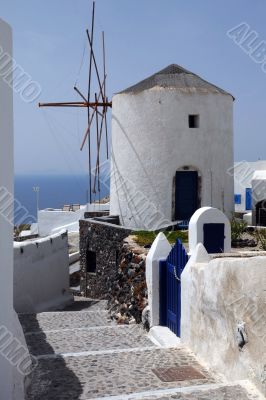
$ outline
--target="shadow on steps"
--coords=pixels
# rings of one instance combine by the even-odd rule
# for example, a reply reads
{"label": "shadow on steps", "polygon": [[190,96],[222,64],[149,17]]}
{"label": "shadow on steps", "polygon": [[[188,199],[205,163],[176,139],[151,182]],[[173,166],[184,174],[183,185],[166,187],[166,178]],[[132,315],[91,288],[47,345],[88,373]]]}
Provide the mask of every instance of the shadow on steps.
{"label": "shadow on steps", "polygon": [[[83,392],[83,389],[81,383],[73,371],[68,368],[64,358],[60,356],[54,356],[56,357],[42,358],[38,358],[38,362],[35,368],[28,377],[29,384],[26,390],[26,400],[78,400]],[[27,316],[26,315],[20,316],[22,324],[25,328],[25,318],[29,318],[27,329],[29,329],[29,323],[32,327],[32,331],[38,331],[37,335],[40,347],[45,349],[49,356],[55,354],[53,349],[47,341],[45,333],[40,328],[36,315],[31,314]],[[29,337],[26,333],[25,338],[29,340]]]}

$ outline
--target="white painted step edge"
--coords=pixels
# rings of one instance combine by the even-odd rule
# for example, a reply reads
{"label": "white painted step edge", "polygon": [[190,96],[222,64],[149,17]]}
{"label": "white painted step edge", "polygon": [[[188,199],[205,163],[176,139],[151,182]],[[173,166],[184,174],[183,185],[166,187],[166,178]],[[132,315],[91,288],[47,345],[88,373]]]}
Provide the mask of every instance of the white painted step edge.
{"label": "white painted step edge", "polygon": [[[105,397],[98,397],[95,399],[100,400],[140,400],[150,398],[156,399],[165,396],[169,396],[177,394],[191,394],[194,392],[200,392],[204,393],[206,391],[218,389],[228,387],[233,387],[239,385],[246,389],[248,393],[252,400],[261,400],[265,399],[257,389],[251,389],[251,384],[247,381],[237,381],[232,383],[222,384],[205,384],[186,387],[180,387],[160,389],[129,394],[109,396]],[[251,397],[255,395],[255,398]],[[86,400],[91,400],[90,398]]]}
{"label": "white painted step edge", "polygon": [[175,335],[169,328],[161,326],[155,326],[150,329],[148,336],[152,342],[153,341],[156,344],[162,347],[169,348],[171,348],[180,347],[181,343],[180,338]]}

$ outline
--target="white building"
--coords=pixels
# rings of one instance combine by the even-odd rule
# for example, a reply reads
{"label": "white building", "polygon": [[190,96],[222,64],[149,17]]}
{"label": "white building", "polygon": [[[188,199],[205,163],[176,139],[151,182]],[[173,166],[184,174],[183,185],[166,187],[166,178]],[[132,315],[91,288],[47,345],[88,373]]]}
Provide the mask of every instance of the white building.
{"label": "white building", "polygon": [[[51,208],[38,211],[38,232],[39,236],[43,237],[57,233],[64,229],[70,233],[75,232],[79,232],[79,220],[84,218],[86,212],[94,213],[109,212],[110,207],[109,202],[104,204],[94,203],[85,205],[81,205],[77,211],[65,211],[61,209],[53,209]],[[32,232],[32,228],[34,224],[31,227],[31,234]]]}
{"label": "white building", "polygon": [[[23,393],[23,383],[24,377],[20,373],[8,355],[12,347],[8,351],[6,347],[8,343],[13,343],[13,339],[18,339],[18,343],[24,345],[24,337],[16,315],[13,308],[13,98],[12,89],[5,81],[2,74],[0,76],[0,136],[1,140],[0,151],[0,234],[1,238],[0,243],[0,334],[1,341],[0,356],[0,398],[7,400],[12,399],[21,400],[24,398]],[[2,68],[6,60],[12,56],[12,33],[11,29],[5,22],[0,19],[0,64]]]}
{"label": "white building", "polygon": [[224,211],[230,218],[233,211],[233,177],[226,172],[233,166],[233,98],[230,94],[177,65],[171,65],[152,76],[114,96],[113,101],[112,130],[111,198],[110,203],[110,214],[119,214],[122,224],[133,228],[150,229],[158,228],[169,224],[173,221],[189,220],[197,208],[204,206],[212,206]]}
{"label": "white building", "polygon": [[242,162],[236,162],[232,171],[234,175],[235,210],[236,212],[244,214],[248,213],[248,216],[244,217],[249,224],[262,226],[266,226],[266,212],[263,210],[266,209],[266,161],[259,160],[254,162],[240,161]]}

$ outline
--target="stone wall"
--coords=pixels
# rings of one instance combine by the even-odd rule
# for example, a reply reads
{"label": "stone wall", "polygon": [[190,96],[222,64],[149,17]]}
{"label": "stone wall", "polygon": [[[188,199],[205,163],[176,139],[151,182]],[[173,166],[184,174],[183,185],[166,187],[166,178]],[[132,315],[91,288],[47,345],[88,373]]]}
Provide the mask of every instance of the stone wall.
{"label": "stone wall", "polygon": [[93,211],[89,212],[85,212],[84,215],[84,219],[86,219],[104,216],[109,216],[109,211]]}
{"label": "stone wall", "polygon": [[119,267],[115,276],[114,279],[109,286],[108,300],[108,308],[112,318],[116,319],[117,323],[123,324],[140,323],[142,320],[142,313],[148,302],[148,297],[147,286],[145,277],[146,273],[146,260],[147,250],[142,247],[139,247],[128,238],[123,241],[124,242],[119,263]]}
{"label": "stone wall", "polygon": [[[123,245],[123,240],[129,235],[131,231],[125,228],[118,226],[89,219],[87,220],[80,220],[80,253],[81,275],[81,291],[82,295],[92,298],[108,298],[108,293],[110,286],[114,281],[117,273]],[[96,267],[94,272],[87,272],[88,251],[95,253],[96,261]]]}

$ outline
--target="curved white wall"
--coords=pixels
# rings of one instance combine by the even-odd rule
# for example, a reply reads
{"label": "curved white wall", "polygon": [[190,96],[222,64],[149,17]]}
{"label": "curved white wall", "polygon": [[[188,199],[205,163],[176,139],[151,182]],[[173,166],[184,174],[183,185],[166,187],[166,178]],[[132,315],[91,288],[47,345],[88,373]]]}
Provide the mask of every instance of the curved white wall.
{"label": "curved white wall", "polygon": [[[225,211],[229,218],[233,210],[233,177],[226,173],[228,169],[233,167],[233,100],[230,95],[207,93],[183,93],[175,89],[154,88],[135,94],[118,94],[113,97],[112,134],[111,193],[110,210],[111,214],[119,214],[124,225],[131,227],[150,229],[158,228],[173,220],[173,184],[176,171],[185,166],[198,170],[201,177],[201,206],[212,206]],[[188,128],[188,114],[200,114],[200,127],[195,129]]]}
{"label": "curved white wall", "polygon": [[69,288],[69,265],[68,240],[66,231],[52,236],[34,241],[14,242],[14,307],[17,312],[24,313],[37,313],[63,307],[74,300]]}

